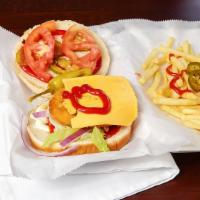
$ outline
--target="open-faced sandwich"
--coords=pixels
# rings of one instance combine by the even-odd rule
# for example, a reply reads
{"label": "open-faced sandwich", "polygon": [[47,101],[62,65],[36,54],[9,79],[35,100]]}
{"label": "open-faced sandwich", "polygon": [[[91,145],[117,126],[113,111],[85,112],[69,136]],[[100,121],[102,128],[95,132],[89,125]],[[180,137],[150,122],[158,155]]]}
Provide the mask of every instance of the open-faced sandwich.
{"label": "open-faced sandwich", "polygon": [[90,153],[110,151],[118,150],[128,143],[133,133],[132,126],[137,117],[138,111],[137,99],[133,90],[129,82],[124,78],[116,76],[110,76],[94,75],[63,80],[64,88],[55,92],[51,99],[31,111],[28,117],[27,127],[27,131],[24,131],[22,137],[25,143],[29,148],[37,153],[39,152],[43,155],[51,156],[68,155],[72,155]]}
{"label": "open-faced sandwich", "polygon": [[88,28],[75,22],[69,20],[61,21],[48,21],[29,29],[23,34],[17,46],[15,53],[15,65],[16,73],[25,84],[35,93],[39,93],[47,89],[48,83],[53,77],[70,71],[84,69],[86,68],[90,70],[92,74],[106,74],[108,70],[110,61],[109,53],[107,47],[99,36]]}

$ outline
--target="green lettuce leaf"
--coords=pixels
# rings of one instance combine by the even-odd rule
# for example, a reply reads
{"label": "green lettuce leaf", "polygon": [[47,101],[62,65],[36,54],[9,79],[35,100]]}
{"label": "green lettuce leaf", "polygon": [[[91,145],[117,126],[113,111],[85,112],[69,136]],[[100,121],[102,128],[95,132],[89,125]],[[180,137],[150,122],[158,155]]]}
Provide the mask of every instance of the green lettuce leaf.
{"label": "green lettuce leaf", "polygon": [[69,127],[64,127],[66,128],[59,129],[53,133],[48,136],[43,145],[45,147],[47,147],[53,144],[54,143],[64,140],[64,139],[72,134],[78,130],[79,129],[73,129]]}
{"label": "green lettuce leaf", "polygon": [[95,127],[94,128],[91,134],[91,139],[94,144],[95,144],[99,151],[104,152],[110,151],[107,144],[105,139],[104,138],[104,134],[99,128]]}

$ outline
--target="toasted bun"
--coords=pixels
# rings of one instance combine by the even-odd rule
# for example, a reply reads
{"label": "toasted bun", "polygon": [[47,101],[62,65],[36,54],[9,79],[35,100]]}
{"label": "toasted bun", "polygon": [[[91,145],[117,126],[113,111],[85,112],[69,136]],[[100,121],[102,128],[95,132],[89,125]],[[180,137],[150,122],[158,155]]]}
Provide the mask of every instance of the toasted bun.
{"label": "toasted bun", "polygon": [[[49,147],[45,147],[43,146],[44,140],[49,133],[45,131],[42,131],[36,127],[32,126],[32,122],[30,116],[29,118],[27,128],[27,132],[28,134],[33,147],[39,150],[47,152],[60,152],[66,150],[58,143],[53,144]],[[111,151],[119,150],[129,142],[132,136],[132,126],[128,126],[126,127],[121,127],[119,131],[114,135],[106,140],[108,146]],[[83,141],[76,141],[71,143],[67,148],[69,148],[75,145],[79,146],[78,147],[71,155],[85,154],[91,153],[95,153],[99,152],[96,146],[89,140],[85,140]],[[34,109],[31,113],[36,111]]]}
{"label": "toasted bun", "polygon": [[[48,84],[41,81],[36,78],[31,76],[24,72],[18,64],[15,59],[16,55],[16,53],[22,46],[22,41],[25,40],[32,31],[35,28],[40,25],[37,25],[32,28],[31,28],[24,32],[18,43],[14,52],[14,64],[16,73],[21,80],[25,83],[25,85],[35,93],[39,93],[47,89]],[[110,60],[110,58],[108,50],[104,42],[96,33],[92,31],[88,28],[81,24],[74,22],[70,20],[61,21],[57,20],[56,23],[58,27],[58,29],[61,29],[66,30],[73,25],[76,25],[83,28],[88,30],[88,31],[95,39],[97,43],[101,49],[102,55],[102,64],[100,69],[97,73],[97,74],[101,74],[103,75],[107,73],[109,68]]]}
{"label": "toasted bun", "polygon": [[[108,139],[106,141],[110,150],[113,151],[119,150],[129,142],[132,136],[132,130],[131,126],[127,126],[129,127],[121,127],[120,129],[115,135]],[[78,148],[72,153],[70,154],[73,155],[84,154],[95,153],[99,152],[96,146],[90,141],[79,141],[77,142],[73,142],[66,148],[68,148],[74,145],[78,145]],[[60,152],[64,150],[65,149],[61,148],[58,144],[51,146],[53,147],[44,148],[40,142],[39,143],[36,137],[35,139],[34,131],[29,127],[28,126],[28,131],[29,137],[33,146],[37,149],[48,152]]]}

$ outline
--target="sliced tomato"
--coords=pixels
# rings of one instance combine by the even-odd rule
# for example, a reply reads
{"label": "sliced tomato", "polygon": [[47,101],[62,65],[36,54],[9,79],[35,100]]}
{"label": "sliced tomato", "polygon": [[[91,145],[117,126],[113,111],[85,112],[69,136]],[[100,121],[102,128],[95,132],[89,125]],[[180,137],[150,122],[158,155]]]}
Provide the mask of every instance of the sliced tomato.
{"label": "sliced tomato", "polygon": [[63,36],[65,34],[66,30],[64,30],[56,29],[56,30],[51,32],[53,36],[59,35]]}
{"label": "sliced tomato", "polygon": [[[95,70],[97,65],[97,63],[101,57],[101,52],[98,46],[95,41],[95,40],[87,30],[79,29],[76,28],[78,27],[72,26],[65,34],[63,38],[62,49],[63,53],[69,58],[70,58],[73,64],[83,67],[87,67],[92,68],[93,72],[97,72],[99,70]],[[90,52],[85,55],[80,57],[76,55],[75,51],[88,51]],[[98,68],[100,68],[99,65]],[[80,40],[78,39],[81,38]]]}
{"label": "sliced tomato", "polygon": [[105,132],[105,135],[106,139],[111,138],[113,136],[119,131],[121,127],[119,126],[112,125],[114,126],[109,126],[107,131],[103,131]]}
{"label": "sliced tomato", "polygon": [[92,68],[94,74],[95,69],[97,65],[97,61],[101,58],[101,53],[99,49],[97,48],[91,48],[90,53],[89,53],[84,56],[80,57],[76,64],[81,66],[83,67],[87,67]]}
{"label": "sliced tomato", "polygon": [[25,65],[22,65],[21,67],[23,71],[32,76],[38,78],[36,75],[29,66]]}
{"label": "sliced tomato", "polygon": [[48,117],[48,122],[47,123],[49,128],[49,132],[52,133],[54,132],[55,128],[55,127],[50,121]]}
{"label": "sliced tomato", "polygon": [[93,74],[95,74],[100,70],[102,63],[102,58],[101,57],[97,60],[96,65],[96,66],[93,72]]}
{"label": "sliced tomato", "polygon": [[[48,21],[35,28],[29,35],[25,42],[24,47],[24,51],[25,59],[27,64],[32,70],[36,75],[38,77],[46,82],[47,82],[51,79],[51,75],[47,72],[49,65],[53,62],[54,54],[55,40],[50,32],[56,30],[56,26],[55,21]],[[47,46],[48,46],[49,50],[39,57],[34,54],[39,50],[39,47],[38,42],[42,40]]]}

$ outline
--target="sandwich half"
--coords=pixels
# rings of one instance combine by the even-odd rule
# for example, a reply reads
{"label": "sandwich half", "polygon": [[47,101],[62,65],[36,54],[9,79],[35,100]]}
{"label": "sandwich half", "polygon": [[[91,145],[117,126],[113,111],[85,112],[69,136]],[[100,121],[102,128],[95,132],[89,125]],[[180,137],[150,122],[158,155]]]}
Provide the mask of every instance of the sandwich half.
{"label": "sandwich half", "polygon": [[25,31],[16,47],[14,54],[15,60],[15,70],[20,79],[25,83],[27,87],[35,93],[39,93],[47,89],[48,83],[53,77],[66,72],[84,68],[90,68],[93,74],[106,74],[109,68],[110,58],[108,50],[103,40],[94,32],[87,27],[83,25],[70,20],[60,21],[51,20],[35,26]]}
{"label": "sandwich half", "polygon": [[54,153],[57,152],[65,152],[68,150],[73,149],[73,151],[67,151],[66,155],[72,155],[120,150],[125,145],[130,141],[133,132],[132,128],[138,114],[137,98],[133,89],[128,80],[122,77],[115,76],[111,76],[93,75],[95,76],[81,77],[63,80],[64,88],[59,90],[53,95],[51,99],[31,111],[28,117],[27,130],[27,135],[32,147],[42,152]]}

